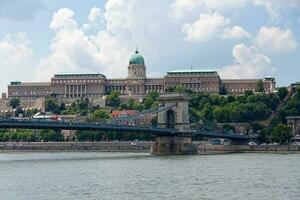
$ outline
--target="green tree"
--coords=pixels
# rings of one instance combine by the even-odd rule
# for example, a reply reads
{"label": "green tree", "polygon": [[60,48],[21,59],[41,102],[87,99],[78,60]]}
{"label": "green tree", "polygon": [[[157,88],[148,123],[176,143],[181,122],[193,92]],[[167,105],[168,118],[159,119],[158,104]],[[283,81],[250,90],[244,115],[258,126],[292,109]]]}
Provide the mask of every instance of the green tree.
{"label": "green tree", "polygon": [[234,126],[230,124],[224,124],[223,127],[224,130],[229,131],[236,132],[236,131]]}
{"label": "green tree", "polygon": [[129,110],[133,110],[134,108],[133,109],[135,101],[133,98],[130,98],[128,101],[127,106]]}
{"label": "green tree", "polygon": [[51,112],[55,114],[60,114],[59,108],[59,104],[58,103],[55,99],[51,98],[47,98],[46,101],[46,110],[47,112]]}
{"label": "green tree", "polygon": [[288,93],[288,91],[286,87],[281,87],[278,89],[278,93],[277,94],[281,101],[282,100],[285,98]]}
{"label": "green tree", "polygon": [[281,144],[285,142],[289,142],[293,136],[292,135],[291,131],[289,127],[283,124],[279,124],[272,130],[271,137],[272,141],[277,142]]}
{"label": "green tree", "polygon": [[201,112],[201,116],[204,121],[212,121],[213,119],[213,110],[211,105],[207,103],[207,104],[204,105],[204,107]]}
{"label": "green tree", "polygon": [[260,92],[260,93],[264,92],[264,85],[263,80],[259,80],[257,83],[256,92]]}
{"label": "green tree", "polygon": [[99,121],[104,119],[108,119],[112,117],[104,110],[102,109],[98,109],[96,110],[95,110],[93,114],[92,121]]}
{"label": "green tree", "polygon": [[106,103],[107,105],[112,107],[114,108],[118,108],[120,104],[120,96],[119,98],[120,93],[117,91],[113,91],[107,96]]}
{"label": "green tree", "polygon": [[21,102],[19,98],[14,97],[10,99],[9,104],[12,108],[16,108],[20,106]]}
{"label": "green tree", "polygon": [[246,90],[244,95],[246,96],[244,97],[249,97],[249,96],[254,94],[253,91],[249,90]]}
{"label": "green tree", "polygon": [[223,84],[220,88],[219,94],[222,95],[227,95],[228,93],[226,88]]}

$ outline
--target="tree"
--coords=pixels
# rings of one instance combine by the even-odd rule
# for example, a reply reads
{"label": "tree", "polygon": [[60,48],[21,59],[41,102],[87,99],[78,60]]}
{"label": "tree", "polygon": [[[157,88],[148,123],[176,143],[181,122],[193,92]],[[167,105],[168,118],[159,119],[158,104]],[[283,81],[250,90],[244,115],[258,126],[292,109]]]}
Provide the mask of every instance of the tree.
{"label": "tree", "polygon": [[234,126],[230,124],[224,124],[223,127],[224,130],[229,131],[236,132],[236,131]]}
{"label": "tree", "polygon": [[259,80],[257,83],[256,92],[260,92],[260,93],[264,92],[264,85],[263,80]]}
{"label": "tree", "polygon": [[46,110],[47,112],[51,112],[55,114],[59,114],[60,113],[59,108],[59,106],[57,102],[52,98],[47,98],[46,101]]}
{"label": "tree", "polygon": [[213,119],[213,110],[210,104],[208,103],[204,105],[204,107],[201,112],[201,116],[204,121],[212,121]]}
{"label": "tree", "polygon": [[282,100],[285,98],[288,93],[288,91],[286,87],[281,87],[278,89],[278,93],[277,94],[281,101]]}
{"label": "tree", "polygon": [[133,109],[135,101],[133,98],[130,98],[128,101],[127,105],[128,109],[133,110],[134,108]]}
{"label": "tree", "polygon": [[96,109],[98,110],[94,111],[92,118],[92,121],[98,121],[104,119],[109,119],[110,117],[110,116],[105,110],[101,109]]}
{"label": "tree", "polygon": [[271,135],[272,141],[277,142],[281,144],[285,142],[289,142],[293,136],[289,127],[285,125],[281,124],[278,124],[272,131]]}
{"label": "tree", "polygon": [[120,95],[118,91],[113,91],[107,96],[106,103],[107,105],[113,107],[113,108],[117,108],[120,104],[120,100],[119,95]]}
{"label": "tree", "polygon": [[20,106],[21,101],[19,100],[21,99],[17,98],[14,97],[10,99],[9,104],[12,108],[18,108],[16,107]]}
{"label": "tree", "polygon": [[223,84],[220,88],[219,94],[222,95],[227,95],[228,93],[226,88]]}
{"label": "tree", "polygon": [[245,96],[246,97],[250,97],[248,96],[253,95],[253,91],[249,90],[246,90],[244,94]]}
{"label": "tree", "polygon": [[144,99],[144,105],[146,109],[150,109],[152,106],[154,102],[155,101],[151,98],[149,97],[146,97],[145,101]]}

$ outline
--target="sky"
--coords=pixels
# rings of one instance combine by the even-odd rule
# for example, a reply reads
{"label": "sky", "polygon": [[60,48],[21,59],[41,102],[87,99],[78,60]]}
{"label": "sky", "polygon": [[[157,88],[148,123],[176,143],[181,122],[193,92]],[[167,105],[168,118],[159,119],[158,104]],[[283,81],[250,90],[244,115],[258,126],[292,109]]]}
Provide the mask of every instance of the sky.
{"label": "sky", "polygon": [[300,0],[75,0],[0,0],[0,92],[5,92],[10,81],[49,81],[55,73],[64,72],[97,72],[105,74],[108,78],[126,78],[129,59],[137,47],[145,59],[148,77],[161,77],[171,70],[186,69],[210,69],[217,70],[222,78],[261,78],[267,76],[271,76],[276,78],[278,86],[283,86],[300,80]]}

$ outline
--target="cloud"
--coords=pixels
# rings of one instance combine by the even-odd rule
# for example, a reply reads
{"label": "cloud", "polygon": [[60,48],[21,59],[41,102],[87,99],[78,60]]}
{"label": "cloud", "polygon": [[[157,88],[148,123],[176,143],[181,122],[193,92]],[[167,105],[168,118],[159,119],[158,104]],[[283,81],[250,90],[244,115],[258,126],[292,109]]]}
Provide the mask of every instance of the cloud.
{"label": "cloud", "polygon": [[256,37],[256,42],[257,46],[261,48],[264,52],[269,53],[283,53],[292,51],[296,49],[298,44],[297,43],[294,39],[293,32],[289,29],[284,30],[279,27],[268,27],[264,26],[262,27],[261,27]]}
{"label": "cloud", "polygon": [[201,12],[206,12],[211,10],[220,12],[228,10],[237,9],[235,8],[243,7],[249,3],[251,3],[257,6],[261,6],[265,7],[266,11],[269,13],[271,20],[275,20],[280,18],[282,10],[289,8],[296,8],[300,7],[300,0],[176,0],[171,4],[169,13],[173,18],[177,19],[181,19],[189,15],[192,11]]}
{"label": "cloud", "polygon": [[216,13],[203,13],[201,14],[199,19],[193,23],[192,24],[188,23],[185,23],[182,28],[182,32],[186,35],[186,40],[192,42],[200,42],[209,40],[213,38],[218,37],[222,39],[230,39],[237,38],[250,37],[250,34],[243,29],[242,27],[238,26],[236,26],[230,27],[230,20],[226,18],[220,14],[215,12]]}
{"label": "cloud", "polygon": [[214,10],[215,11],[222,11],[244,6],[247,0],[228,0],[224,1],[216,0],[175,0],[170,6],[170,8],[169,15],[174,18],[177,19],[181,19],[188,15],[189,13],[195,9],[197,9],[198,12]]}
{"label": "cloud", "polygon": [[281,17],[281,11],[284,9],[296,7],[300,7],[300,1],[298,0],[252,0],[252,3],[255,5],[260,6],[264,6],[269,14],[271,19],[271,20],[275,20]]}
{"label": "cloud", "polygon": [[25,0],[27,1],[21,0],[0,0],[0,19],[3,18],[7,19],[20,20],[29,20],[33,19],[34,15],[38,12],[44,9],[45,9],[45,4],[44,6],[43,0]]}
{"label": "cloud", "polygon": [[99,8],[95,7],[93,7],[90,11],[90,12],[87,19],[88,23],[84,24],[83,27],[85,30],[89,30],[91,29],[96,30],[100,30],[103,26],[105,22],[103,14]]}
{"label": "cloud", "polygon": [[[106,4],[103,12],[100,16],[99,9],[92,8],[87,19],[83,24],[89,24],[95,21],[104,20],[104,24],[100,30],[93,27],[87,31],[85,27],[81,27],[79,23],[75,20],[75,13],[71,10],[66,8],[60,9],[54,13],[53,18],[49,26],[53,30],[55,35],[50,46],[50,54],[40,61],[36,75],[37,79],[48,80],[55,73],[62,71],[98,71],[112,77],[126,77],[129,58],[138,44],[141,53],[146,57],[146,64],[152,65],[147,61],[161,63],[162,57],[169,56],[174,49],[174,43],[182,41],[180,29],[181,24],[173,24],[165,11],[169,8],[170,2],[158,0],[149,1],[145,0],[109,0]],[[157,70],[162,71],[161,67],[154,64],[151,67],[151,73]],[[163,51],[158,50],[164,47]],[[92,18],[96,16],[98,19]]]}
{"label": "cloud", "polygon": [[184,17],[185,15],[191,11],[196,7],[197,7],[204,4],[202,2],[198,0],[175,0],[170,6],[170,13],[169,11],[170,16],[174,17],[175,19],[179,19]]}
{"label": "cloud", "polygon": [[3,66],[8,65],[12,65],[24,62],[30,60],[33,54],[33,51],[29,46],[31,42],[30,41],[27,37],[27,34],[23,32],[19,32],[21,33],[11,34],[7,34],[4,38],[0,43],[0,64]]}
{"label": "cloud", "polygon": [[29,76],[28,72],[30,73],[31,69],[30,68],[33,55],[33,51],[30,46],[31,42],[28,38],[26,33],[22,32],[18,33],[11,33],[6,35],[2,41],[0,41],[0,66],[2,75],[0,81],[0,91],[5,91],[6,90],[5,86],[11,81],[16,79],[16,77],[21,78],[25,78]]}
{"label": "cloud", "polygon": [[54,13],[53,18],[49,26],[55,33],[55,36],[50,46],[51,54],[47,57],[41,60],[36,74],[39,79],[47,80],[51,76],[55,73],[60,72],[71,71],[75,71],[83,69],[95,71],[100,63],[98,53],[98,51],[96,47],[78,26],[76,21],[73,18],[74,12],[67,8],[63,8]]}
{"label": "cloud", "polygon": [[231,28],[227,28],[223,30],[221,37],[225,39],[241,38],[246,37],[250,37],[251,35],[251,34],[244,30],[242,27],[238,26],[234,26]]}
{"label": "cloud", "polygon": [[182,32],[186,34],[186,40],[189,41],[193,42],[206,41],[212,38],[220,32],[220,29],[228,25],[229,21],[224,18],[223,16],[218,13],[202,13],[199,19],[192,24],[186,23],[185,23],[182,28]]}
{"label": "cloud", "polygon": [[253,47],[248,47],[244,44],[243,43],[235,45],[232,51],[232,55],[234,59],[235,64],[227,66],[221,69],[220,72],[222,78],[255,78],[267,75],[269,72],[270,74],[272,70],[270,66],[271,62],[270,58],[262,54],[258,53],[256,49]]}

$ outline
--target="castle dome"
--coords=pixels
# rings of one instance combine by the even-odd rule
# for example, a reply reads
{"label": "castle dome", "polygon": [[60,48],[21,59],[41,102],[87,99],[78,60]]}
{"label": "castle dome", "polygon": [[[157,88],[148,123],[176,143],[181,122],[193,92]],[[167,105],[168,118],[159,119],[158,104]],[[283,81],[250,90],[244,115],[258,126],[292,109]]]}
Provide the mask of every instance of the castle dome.
{"label": "castle dome", "polygon": [[130,58],[129,62],[130,66],[132,64],[145,65],[144,58],[141,54],[140,55],[138,49],[137,51],[136,49],[135,54],[133,54]]}

